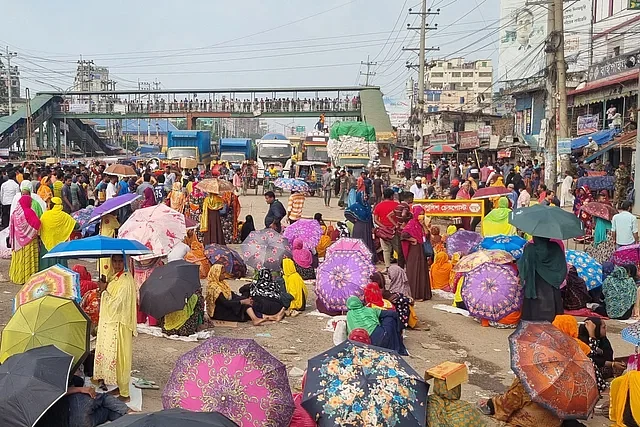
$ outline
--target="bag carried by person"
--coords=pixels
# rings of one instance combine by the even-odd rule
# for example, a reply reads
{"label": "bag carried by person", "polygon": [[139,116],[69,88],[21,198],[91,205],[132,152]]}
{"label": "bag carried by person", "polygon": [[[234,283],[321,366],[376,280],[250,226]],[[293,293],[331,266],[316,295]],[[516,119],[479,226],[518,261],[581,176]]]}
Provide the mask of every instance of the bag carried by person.
{"label": "bag carried by person", "polygon": [[390,228],[381,226],[377,226],[374,230],[374,235],[379,238],[385,240],[391,240],[395,237],[395,233],[393,228]]}

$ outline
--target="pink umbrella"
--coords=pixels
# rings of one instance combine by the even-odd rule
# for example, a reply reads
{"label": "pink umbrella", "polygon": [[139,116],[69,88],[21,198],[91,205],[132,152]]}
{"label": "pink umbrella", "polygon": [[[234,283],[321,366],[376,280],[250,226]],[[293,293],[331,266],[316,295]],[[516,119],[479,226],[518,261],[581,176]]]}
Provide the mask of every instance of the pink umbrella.
{"label": "pink umbrella", "polygon": [[356,251],[361,253],[368,259],[372,259],[372,254],[370,250],[362,240],[354,238],[343,237],[339,239],[333,244],[327,248],[326,253],[326,259],[333,253],[341,251]]}
{"label": "pink umbrella", "polygon": [[292,245],[296,238],[300,238],[302,240],[304,248],[311,250],[315,248],[318,244],[322,235],[322,229],[319,223],[313,219],[301,219],[285,228],[283,234],[289,241]]}

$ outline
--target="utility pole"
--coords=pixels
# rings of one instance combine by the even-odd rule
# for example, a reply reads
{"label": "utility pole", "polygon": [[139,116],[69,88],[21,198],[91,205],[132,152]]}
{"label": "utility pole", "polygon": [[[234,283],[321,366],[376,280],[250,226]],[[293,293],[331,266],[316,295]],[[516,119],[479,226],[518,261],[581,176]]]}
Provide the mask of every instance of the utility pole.
{"label": "utility pole", "polygon": [[12,76],[11,58],[17,56],[17,52],[11,52],[7,45],[4,53],[0,53],[0,57],[6,57],[7,61],[7,71],[6,80],[8,99],[8,105],[9,115],[13,114],[12,104],[12,100],[13,96],[12,91],[12,79],[11,74]]}
{"label": "utility pole", "polygon": [[[557,90],[558,95],[557,102],[559,124],[557,138],[569,138],[568,121],[567,94],[566,85],[566,75],[567,67],[564,52],[564,37],[563,14],[564,9],[562,0],[554,0],[554,30],[555,35],[554,40],[556,48],[555,54],[556,58]],[[561,164],[561,170],[563,174],[570,169],[571,165],[570,160],[568,155],[564,155]]]}
{"label": "utility pole", "polygon": [[545,107],[546,129],[545,160],[545,177],[541,177],[545,181],[548,188],[554,190],[557,182],[557,146],[556,123],[556,81],[557,83],[555,68],[555,48],[553,35],[555,26],[555,0],[548,6],[547,23],[547,36],[545,49],[546,57],[546,103]]}
{"label": "utility pole", "polygon": [[366,79],[365,86],[369,86],[369,77],[375,76],[377,74],[374,72],[370,72],[370,67],[372,66],[376,66],[378,62],[370,62],[370,58],[368,54],[367,58],[367,62],[365,62],[361,61],[361,65],[366,65],[367,67],[367,71],[366,73],[360,72],[360,75],[365,75]]}

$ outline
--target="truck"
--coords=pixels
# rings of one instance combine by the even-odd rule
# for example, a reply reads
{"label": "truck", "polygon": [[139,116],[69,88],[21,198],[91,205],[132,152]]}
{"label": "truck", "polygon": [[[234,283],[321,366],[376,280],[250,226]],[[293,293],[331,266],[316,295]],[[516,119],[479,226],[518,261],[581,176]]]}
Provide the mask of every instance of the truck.
{"label": "truck", "polygon": [[211,135],[209,131],[169,131],[167,141],[167,159],[173,161],[184,159],[193,159],[199,164],[204,164],[208,165],[212,159],[211,146]]}
{"label": "truck", "polygon": [[228,162],[235,169],[239,169],[244,161],[249,160],[255,160],[255,146],[252,140],[247,138],[222,138],[219,143],[218,151],[220,160]]}
{"label": "truck", "polygon": [[261,139],[256,141],[258,170],[257,177],[259,182],[263,181],[265,174],[265,170],[271,164],[275,164],[277,169],[281,169],[283,177],[288,178],[292,162],[291,158],[294,154],[294,148],[289,139],[284,135],[276,133],[265,134]]}
{"label": "truck", "polygon": [[378,157],[378,150],[375,129],[364,122],[352,122],[347,121],[335,123],[331,128],[327,148],[330,157],[334,165],[353,170],[364,169]]}
{"label": "truck", "polygon": [[306,136],[302,144],[302,161],[321,162],[326,164],[330,163],[329,155],[327,148],[329,137],[327,134],[320,132],[312,132]]}

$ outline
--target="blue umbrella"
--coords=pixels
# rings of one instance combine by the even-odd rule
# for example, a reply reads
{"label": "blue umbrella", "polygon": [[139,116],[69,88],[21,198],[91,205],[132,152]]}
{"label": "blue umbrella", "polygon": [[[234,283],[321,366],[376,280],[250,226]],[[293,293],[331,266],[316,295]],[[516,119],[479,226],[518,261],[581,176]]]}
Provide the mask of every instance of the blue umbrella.
{"label": "blue umbrella", "polygon": [[522,256],[524,247],[527,242],[526,240],[518,236],[497,235],[495,236],[487,237],[482,240],[481,245],[482,248],[492,250],[503,250],[509,253],[516,259],[518,259]]}
{"label": "blue umbrella", "polygon": [[43,258],[98,258],[107,257],[113,255],[129,255],[134,256],[141,255],[145,255],[152,252],[148,248],[138,241],[125,239],[119,239],[102,236],[89,237],[89,238],[74,240],[56,245],[53,249],[43,256]]}
{"label": "blue umbrella", "polygon": [[125,206],[129,205],[134,201],[141,197],[134,193],[130,193],[115,197],[108,200],[97,207],[92,211],[91,217],[88,222],[93,222],[99,219],[103,216],[119,209]]}
{"label": "blue umbrella", "polygon": [[305,192],[309,190],[308,184],[304,181],[298,179],[292,178],[277,178],[274,183],[275,186],[282,189],[286,191],[290,191]]}
{"label": "blue umbrella", "polygon": [[622,339],[636,346],[640,346],[640,322],[637,322],[625,328],[621,331],[621,335]]}
{"label": "blue umbrella", "polygon": [[566,250],[566,263],[574,266],[578,274],[585,282],[588,290],[590,290],[602,286],[602,265],[600,264],[593,258],[585,252],[573,250]]}

